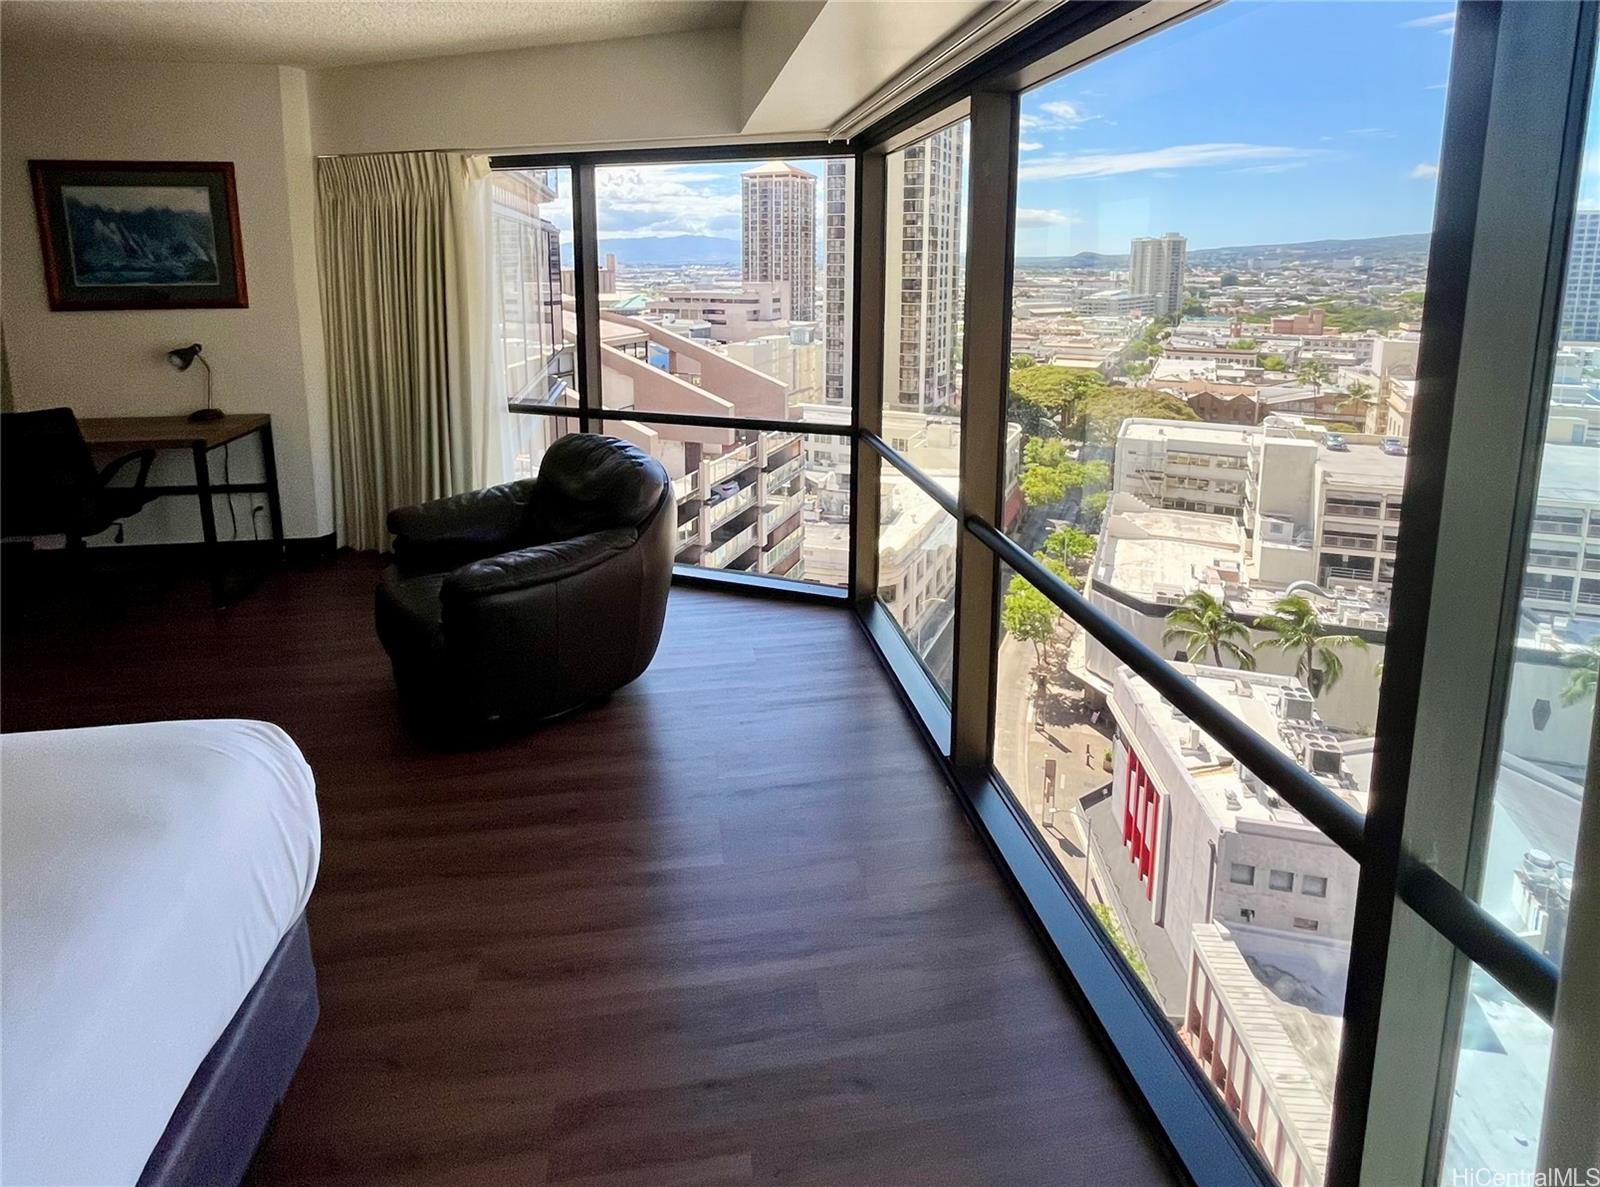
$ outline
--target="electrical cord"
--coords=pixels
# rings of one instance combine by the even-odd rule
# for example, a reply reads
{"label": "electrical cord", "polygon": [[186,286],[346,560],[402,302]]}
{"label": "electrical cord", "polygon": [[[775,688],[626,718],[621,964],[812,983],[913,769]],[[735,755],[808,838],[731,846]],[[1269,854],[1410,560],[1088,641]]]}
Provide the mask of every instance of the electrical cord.
{"label": "electrical cord", "polygon": [[[226,497],[229,507],[231,527],[231,540],[237,540],[239,535],[233,493],[230,488]],[[223,465],[224,487],[232,488],[230,466],[230,445],[224,444],[224,461]]]}

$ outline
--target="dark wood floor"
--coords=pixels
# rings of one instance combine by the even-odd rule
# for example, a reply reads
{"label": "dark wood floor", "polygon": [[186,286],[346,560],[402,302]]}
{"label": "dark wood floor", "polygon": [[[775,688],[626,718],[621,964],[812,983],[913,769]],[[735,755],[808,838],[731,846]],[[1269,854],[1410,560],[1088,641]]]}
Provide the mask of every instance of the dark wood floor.
{"label": "dark wood floor", "polygon": [[247,716],[277,721],[298,741],[317,774],[325,846],[310,918],[323,1016],[255,1177],[263,1184],[997,1184],[1158,1184],[1172,1180],[844,610],[676,589],[661,652],[647,676],[600,708],[486,752],[433,754],[400,733],[386,661],[370,630],[373,565],[355,558],[279,576],[232,610],[213,615],[199,586],[179,586],[109,624],[14,630],[3,641],[3,729],[14,730],[190,716]]}

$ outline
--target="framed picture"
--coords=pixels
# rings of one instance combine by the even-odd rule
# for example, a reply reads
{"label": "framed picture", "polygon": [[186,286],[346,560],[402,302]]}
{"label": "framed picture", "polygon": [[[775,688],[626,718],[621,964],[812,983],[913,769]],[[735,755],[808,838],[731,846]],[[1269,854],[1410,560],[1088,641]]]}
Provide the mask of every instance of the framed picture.
{"label": "framed picture", "polygon": [[248,305],[233,166],[231,162],[125,162],[36,160],[29,162],[51,309],[56,310],[106,310],[208,308],[242,308]]}

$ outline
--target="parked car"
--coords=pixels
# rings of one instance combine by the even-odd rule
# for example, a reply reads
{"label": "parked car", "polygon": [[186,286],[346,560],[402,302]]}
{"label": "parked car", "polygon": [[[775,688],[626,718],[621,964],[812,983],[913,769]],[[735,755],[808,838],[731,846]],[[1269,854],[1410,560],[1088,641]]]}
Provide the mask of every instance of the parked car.
{"label": "parked car", "polygon": [[1407,446],[1401,439],[1394,437],[1384,437],[1380,443],[1380,447],[1384,453],[1394,456],[1407,456]]}
{"label": "parked car", "polygon": [[1326,448],[1332,451],[1346,452],[1350,449],[1347,442],[1342,434],[1329,432],[1325,435],[1324,444]]}

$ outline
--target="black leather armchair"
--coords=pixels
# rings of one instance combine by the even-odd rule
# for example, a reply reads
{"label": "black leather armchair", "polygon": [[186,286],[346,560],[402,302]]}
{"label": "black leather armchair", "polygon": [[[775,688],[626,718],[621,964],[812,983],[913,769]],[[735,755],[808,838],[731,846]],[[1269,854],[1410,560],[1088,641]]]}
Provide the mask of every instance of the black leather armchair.
{"label": "black leather armchair", "polygon": [[396,561],[382,575],[376,598],[377,631],[391,659],[407,717],[420,731],[444,737],[552,717],[598,699],[640,676],[653,657],[661,634],[672,570],[676,521],[673,493],[664,467],[634,446],[612,437],[574,433],[548,449],[537,477],[393,511],[388,517]]}

